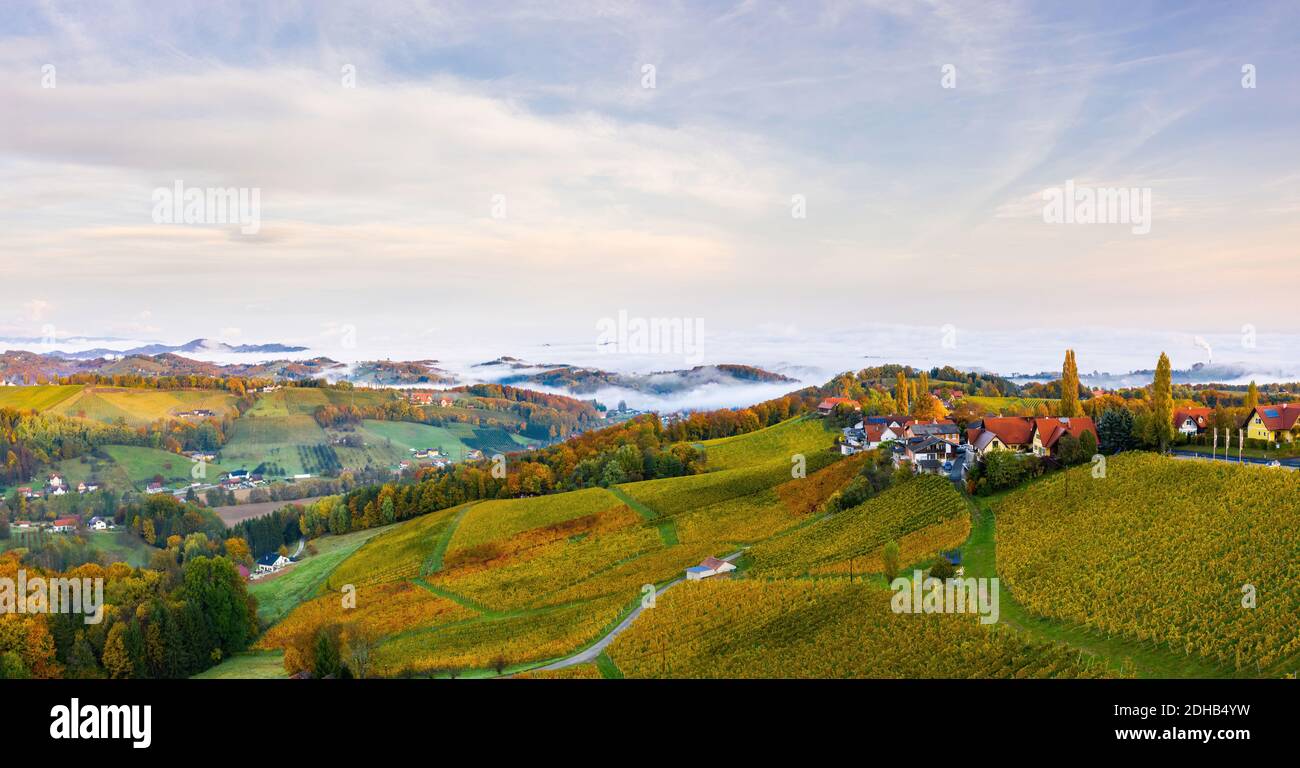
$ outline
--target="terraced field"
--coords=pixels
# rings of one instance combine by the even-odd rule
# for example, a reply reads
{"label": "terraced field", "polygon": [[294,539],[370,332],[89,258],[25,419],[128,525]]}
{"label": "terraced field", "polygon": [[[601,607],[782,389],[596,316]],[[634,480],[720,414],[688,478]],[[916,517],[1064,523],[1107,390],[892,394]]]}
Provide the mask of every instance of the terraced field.
{"label": "terraced field", "polygon": [[276,415],[256,414],[251,411],[235,423],[233,434],[228,442],[220,451],[220,459],[224,465],[252,470],[262,466],[268,473],[283,476],[319,471],[319,467],[304,460],[302,449],[312,450],[319,446],[328,446],[329,440],[325,432],[310,415]]}
{"label": "terraced field", "polygon": [[27,387],[0,387],[0,406],[36,410],[72,418],[80,418],[113,424],[120,420],[133,427],[143,426],[159,420],[179,418],[181,413],[196,410],[210,410],[219,418],[234,413],[235,397],[222,391],[201,389],[189,390],[161,390],[80,385],[39,385]]}
{"label": "terraced field", "polygon": [[0,387],[0,407],[4,407],[25,410],[47,411],[56,407],[61,403],[80,394],[83,389],[83,385],[33,385],[29,386]]}
{"label": "terraced field", "polygon": [[467,551],[486,544],[500,544],[530,530],[547,528],[572,520],[593,517],[603,512],[621,507],[622,503],[613,494],[602,488],[591,488],[570,493],[532,498],[481,502],[468,512],[457,528],[451,540],[448,552],[453,559]]}
{"label": "terraced field", "polygon": [[388,528],[382,534],[371,539],[330,573],[326,581],[328,590],[339,591],[346,584],[360,585],[413,579],[439,568],[442,555],[458,521],[473,505],[467,504],[433,513]]}
{"label": "terraced field", "polygon": [[[940,525],[952,534],[950,538],[936,537],[934,550],[961,543],[969,534],[969,516],[964,499],[945,478],[932,475],[920,475],[887,490],[860,505],[800,529],[789,535],[775,538],[755,546],[751,551],[755,572],[765,576],[796,576],[854,571],[861,573],[866,558],[877,557],[887,542]],[[955,528],[944,525],[954,519],[965,520],[965,524],[958,523]]]}
{"label": "terraced field", "polygon": [[334,536],[325,536],[311,542],[316,552],[288,569],[285,573],[256,581],[249,585],[248,591],[258,602],[258,619],[268,624],[276,623],[301,603],[319,596],[325,589],[326,580],[336,567],[369,540],[388,531],[392,527],[383,527]]}
{"label": "terraced field", "polygon": [[967,396],[964,401],[975,404],[984,412],[1006,415],[1033,415],[1040,404],[1051,413],[1058,413],[1060,400],[1037,398],[985,396]]}
{"label": "terraced field", "polygon": [[1094,478],[1087,466],[1046,478],[995,503],[999,570],[1005,585],[1028,611],[1108,636],[1124,637],[1170,654],[1200,659],[1239,673],[1277,676],[1295,670],[1300,658],[1300,498],[1300,473],[1263,467],[1177,460],[1148,454],[1125,454],[1109,459],[1105,477]]}
{"label": "terraced field", "polygon": [[836,434],[826,429],[821,420],[815,417],[803,417],[789,420],[754,432],[738,436],[705,441],[696,445],[706,453],[709,470],[729,469],[784,459],[788,468],[794,455],[801,454],[810,458],[825,453],[834,446]]}
{"label": "terraced field", "polygon": [[647,611],[607,649],[611,660],[626,677],[745,678],[947,678],[1106,677],[1115,675],[1100,664],[1058,645],[1030,642],[1009,629],[987,629],[973,616],[954,614],[896,614],[890,609],[891,592],[874,585],[842,580],[714,580],[684,584],[661,597],[655,610]]}
{"label": "terraced field", "polygon": [[[730,440],[723,454],[728,469],[700,475],[523,499],[478,502],[410,521],[368,541],[336,567],[324,581],[325,596],[298,607],[282,621],[296,626],[293,637],[340,618],[327,609],[327,599],[348,583],[363,588],[409,583],[470,613],[442,612],[427,621],[418,610],[407,611],[410,623],[385,623],[387,638],[376,651],[376,662],[391,673],[438,674],[506,665],[512,669],[543,662],[580,648],[614,623],[640,599],[646,584],[665,584],[706,557],[734,552],[736,537],[757,540],[806,520],[810,493],[793,493],[794,484],[803,483],[827,496],[853,474],[842,472],[829,483],[815,470],[810,478],[792,478],[790,459],[769,454],[795,447],[819,452],[808,457],[809,467],[834,466],[839,457],[826,449],[825,433],[818,422],[790,422],[787,428],[763,431],[761,448],[746,448],[741,440]],[[274,629],[265,647],[293,645]],[[674,526],[688,533],[679,542]]]}

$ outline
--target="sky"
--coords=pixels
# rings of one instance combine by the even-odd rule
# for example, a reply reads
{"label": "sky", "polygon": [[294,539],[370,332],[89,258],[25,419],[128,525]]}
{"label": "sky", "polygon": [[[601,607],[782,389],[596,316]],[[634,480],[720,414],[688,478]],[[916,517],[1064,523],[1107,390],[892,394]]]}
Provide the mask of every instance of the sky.
{"label": "sky", "polygon": [[[1297,350],[1296,286],[1300,284],[1300,4],[1280,3],[690,2],[509,2],[393,3],[367,2],[6,2],[0,21],[0,315],[0,338],[95,336],[180,342],[201,336],[237,343],[295,342],[355,357],[481,358],[549,344],[596,348],[602,323],[617,317],[682,319],[707,330],[704,362],[801,362],[801,348],[841,338],[844,360],[920,358],[1006,371],[1057,368],[1063,344],[1082,345],[1080,367],[1104,369],[1181,344],[1184,363],[1202,360],[1195,339],[1259,336],[1259,348]],[[1128,190],[1151,201],[1145,223],[1046,221],[1045,199],[1069,189]],[[167,223],[158,202],[179,185],[182,191],[233,188],[257,197],[256,220]],[[953,339],[997,339],[997,344],[962,348]]]}

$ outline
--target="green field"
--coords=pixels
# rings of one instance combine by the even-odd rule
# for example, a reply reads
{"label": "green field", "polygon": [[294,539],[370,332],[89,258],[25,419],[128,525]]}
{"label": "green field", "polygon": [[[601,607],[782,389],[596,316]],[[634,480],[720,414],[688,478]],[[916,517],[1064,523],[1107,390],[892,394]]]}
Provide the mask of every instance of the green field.
{"label": "green field", "polygon": [[87,541],[97,550],[105,553],[111,561],[125,562],[134,567],[142,567],[147,565],[154,552],[158,551],[136,536],[126,531],[95,531],[86,533]]}
{"label": "green field", "polygon": [[1013,397],[974,396],[968,396],[962,401],[975,404],[984,412],[1009,416],[1014,415],[1034,415],[1038,406],[1043,404],[1047,409],[1050,415],[1055,415],[1059,409],[1059,400],[1052,399]]}
{"label": "green field", "polygon": [[825,452],[834,445],[837,434],[826,429],[822,420],[814,417],[805,417],[790,420],[744,435],[701,442],[696,445],[705,452],[709,470],[730,469],[784,457],[788,464],[796,453],[808,456]]}
{"label": "green field", "polygon": [[[85,533],[86,542],[95,550],[104,554],[106,563],[117,562],[125,562],[134,567],[142,567],[148,564],[155,550],[138,537],[126,531],[94,531]],[[8,539],[0,540],[0,552],[25,546],[29,543],[15,535]],[[46,534],[40,534],[43,541],[68,534]]]}
{"label": "green field", "polygon": [[83,389],[83,385],[32,385],[34,386],[0,387],[0,407],[4,407],[27,410],[47,411],[80,394]]}
{"label": "green field", "polygon": [[[497,427],[475,427],[457,422],[444,427],[411,422],[401,422],[366,419],[356,427],[322,429],[311,414],[323,405],[375,406],[399,396],[386,390],[340,390],[325,388],[285,388],[265,395],[235,424],[232,437],[219,454],[224,465],[253,469],[262,465],[275,477],[306,473],[320,475],[343,469],[385,468],[412,457],[411,449],[440,448],[454,461],[462,460],[469,449],[483,450],[486,454],[517,450],[524,440]],[[346,437],[361,437],[364,447],[351,447],[337,442]],[[485,414],[482,410],[460,409],[479,418]]]}
{"label": "green field", "polygon": [[[325,430],[313,418],[317,409],[325,405],[377,407],[404,397],[395,390],[286,387],[259,396],[253,406],[232,424],[225,445],[217,451],[219,461],[208,464],[210,482],[231,469],[259,470],[271,480],[303,474],[332,475],[344,470],[383,469],[412,458],[411,449],[438,448],[453,461],[463,460],[472,448],[488,454],[515,451],[536,441],[494,426],[474,426],[459,422],[443,426],[367,419],[357,426]],[[82,385],[39,385],[0,388],[0,406],[34,410],[75,418],[140,427],[165,419],[199,420],[178,414],[204,408],[219,417],[234,414],[235,397],[217,390],[155,390]],[[157,473],[172,483],[188,482],[187,469],[162,452],[137,448],[121,451],[113,447],[109,460],[76,459],[59,463],[53,468],[76,482],[96,480],[110,487],[139,489]],[[516,414],[465,408],[448,408],[446,415],[458,413],[477,419],[487,418],[510,424],[523,423]],[[364,445],[355,448],[341,442],[347,437],[359,437]]]}
{"label": "green field", "polygon": [[173,488],[185,486],[193,482],[214,483],[227,468],[222,463],[208,462],[205,469],[206,478],[195,478],[191,474],[195,463],[185,456],[147,447],[109,445],[101,449],[106,458],[89,455],[57,462],[51,470],[60,473],[70,485],[75,487],[79,482],[96,482],[105,487],[120,491],[130,489],[141,491],[158,475],[163,476],[165,485]]}
{"label": "green field", "polygon": [[474,429],[467,424],[455,424],[448,427],[440,427],[411,422],[365,420],[355,431],[365,440],[368,449],[374,452],[375,456],[390,463],[404,459],[413,459],[410,451],[431,448],[442,450],[443,455],[455,461],[461,460],[470,446],[466,441],[474,441]]}
{"label": "green field", "polygon": [[311,543],[317,551],[294,565],[286,572],[271,579],[254,581],[247,590],[258,602],[258,617],[264,624],[272,624],[285,616],[297,605],[318,595],[325,582],[336,567],[370,539],[387,531],[388,526],[335,536],[327,536],[316,539]]}
{"label": "green field", "polygon": [[211,410],[217,418],[234,413],[235,397],[222,391],[201,389],[189,390],[161,390],[82,385],[39,385],[27,387],[0,387],[0,407],[31,409],[67,417],[110,423],[122,422],[133,427],[143,426],[159,420],[184,418],[178,414],[198,409]]}
{"label": "green field", "polygon": [[287,677],[283,662],[284,653],[280,651],[265,651],[242,653],[231,657],[216,666],[196,675],[191,679],[283,679]]}
{"label": "green field", "polygon": [[311,415],[260,415],[249,412],[236,422],[230,440],[219,450],[219,457],[223,465],[252,471],[261,466],[268,475],[290,476],[318,471],[319,467],[303,459],[303,450],[314,450],[319,446],[328,446],[329,438]]}
{"label": "green field", "polygon": [[[759,536],[800,524],[802,519],[775,490],[792,481],[789,451],[808,450],[809,472],[837,460],[820,422],[795,422],[748,436],[715,444],[729,469],[706,474],[523,499],[481,502],[435,513],[400,525],[360,547],[329,574],[324,589],[336,590],[349,583],[364,589],[409,581],[458,607],[458,613],[437,612],[437,619],[421,619],[414,608],[410,618],[381,617],[387,639],[375,654],[380,667],[391,673],[403,668],[437,676],[444,667],[482,671],[494,657],[505,656],[511,669],[532,665],[574,649],[605,631],[639,600],[644,584],[666,584],[709,555],[726,555],[734,551],[724,532],[727,520],[744,529],[747,515],[743,504],[728,510],[709,508],[692,525],[692,541],[682,543],[672,527],[678,515],[687,520],[702,506],[763,493],[764,504],[753,509]],[[305,606],[284,619],[298,629],[322,608]],[[264,595],[277,589],[274,581],[266,583]],[[403,427],[385,425],[401,436]]]}

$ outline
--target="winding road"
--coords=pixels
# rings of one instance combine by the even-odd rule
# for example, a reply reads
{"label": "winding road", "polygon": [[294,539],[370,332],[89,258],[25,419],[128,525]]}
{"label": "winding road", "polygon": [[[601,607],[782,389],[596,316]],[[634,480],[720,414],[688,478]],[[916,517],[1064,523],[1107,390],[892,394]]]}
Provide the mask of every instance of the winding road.
{"label": "winding road", "polygon": [[[620,622],[617,626],[587,649],[564,659],[536,668],[529,671],[552,671],[584,663],[593,662],[614,640],[620,634],[630,626],[646,607],[643,603],[638,603],[631,613]],[[655,591],[656,599],[670,588],[684,581],[685,577],[679,577]],[[721,559],[729,562],[733,561],[743,553],[743,548]]]}

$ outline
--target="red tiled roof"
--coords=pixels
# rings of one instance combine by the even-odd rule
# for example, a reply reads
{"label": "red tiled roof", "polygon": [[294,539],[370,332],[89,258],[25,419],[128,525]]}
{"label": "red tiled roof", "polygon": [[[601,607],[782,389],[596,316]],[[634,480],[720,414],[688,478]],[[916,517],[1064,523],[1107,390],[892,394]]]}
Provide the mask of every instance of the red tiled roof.
{"label": "red tiled roof", "polygon": [[1213,409],[1208,407],[1195,407],[1191,408],[1182,408],[1174,410],[1173,419],[1175,427],[1179,427],[1189,418],[1193,419],[1198,429],[1202,429],[1208,426],[1209,421],[1208,417],[1212,414]]}
{"label": "red tiled roof", "polygon": [[[1286,431],[1294,427],[1300,415],[1300,403],[1287,403],[1275,405],[1260,405],[1255,408],[1251,415],[1258,415],[1264,423],[1265,427],[1272,431]],[[1250,414],[1247,419],[1249,423]]]}
{"label": "red tiled roof", "polygon": [[1069,434],[1077,439],[1085,432],[1091,432],[1096,439],[1097,435],[1096,428],[1091,418],[1087,417],[1073,417],[1063,421],[1058,418],[1038,418],[1034,420],[1035,428],[1039,433],[1042,444],[1050,450],[1064,434]]}
{"label": "red tiled roof", "polygon": [[892,431],[887,424],[866,424],[863,428],[864,434],[869,442],[880,442],[883,438],[883,433],[887,430]]}
{"label": "red tiled roof", "polygon": [[54,520],[53,525],[58,527],[69,526],[75,527],[79,521],[77,517],[65,517]]}
{"label": "red tiled roof", "polygon": [[840,404],[852,404],[857,411],[861,409],[860,404],[850,398],[842,397],[831,397],[825,399],[819,403],[818,410],[831,410]]}
{"label": "red tiled roof", "polygon": [[710,556],[701,562],[701,566],[702,566],[711,570],[716,570],[726,564],[723,560]]}
{"label": "red tiled roof", "polygon": [[982,420],[984,430],[992,432],[1006,445],[1023,445],[1031,443],[1034,425],[1033,419],[1022,417],[993,417]]}

